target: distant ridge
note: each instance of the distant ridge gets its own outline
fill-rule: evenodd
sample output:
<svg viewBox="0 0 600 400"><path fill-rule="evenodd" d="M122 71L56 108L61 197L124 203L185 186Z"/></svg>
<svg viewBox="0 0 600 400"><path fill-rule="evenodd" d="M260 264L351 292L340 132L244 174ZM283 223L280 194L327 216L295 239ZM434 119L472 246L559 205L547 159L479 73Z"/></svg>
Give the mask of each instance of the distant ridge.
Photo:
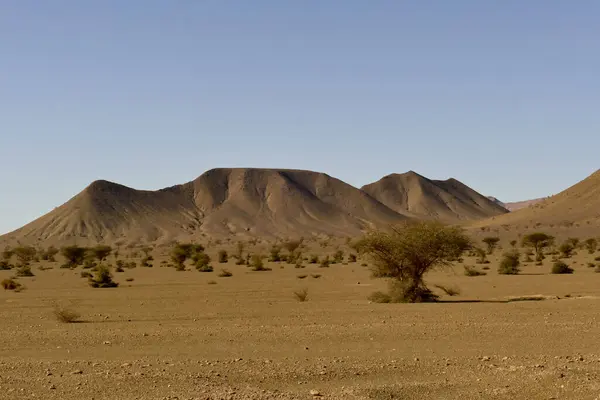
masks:
<svg viewBox="0 0 600 400"><path fill-rule="evenodd" d="M240 168L221 168L208 171L192 182L156 191L141 191L107 181L96 181L63 205L23 227L0 238L4 241L43 242L75 242L80 243L113 242L121 240L149 242L189 238L205 235L221 236L232 235L267 236L302 235L356 235L370 228L406 220L406 216L394 212L364 192L326 174L299 170Z"/></svg>
<svg viewBox="0 0 600 400"><path fill-rule="evenodd" d="M445 180L431 180L413 171L401 174L390 174L376 182L363 186L361 189L396 212L415 218L437 219L447 222L454 222L481 219L504 214L508 211L500 205L470 188L457 180L452 178Z"/></svg>
<svg viewBox="0 0 600 400"><path fill-rule="evenodd" d="M538 224L566 227L576 225L596 227L600 220L600 169L585 179L558 194L539 201L529 206L493 219L478 221L474 226L493 226L506 225L532 228Z"/></svg>

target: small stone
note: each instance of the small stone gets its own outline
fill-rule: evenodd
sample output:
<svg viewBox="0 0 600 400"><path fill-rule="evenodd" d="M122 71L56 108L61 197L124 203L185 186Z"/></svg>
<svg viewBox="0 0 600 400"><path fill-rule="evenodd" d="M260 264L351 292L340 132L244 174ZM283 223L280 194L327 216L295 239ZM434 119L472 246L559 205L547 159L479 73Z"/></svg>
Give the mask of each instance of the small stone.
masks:
<svg viewBox="0 0 600 400"><path fill-rule="evenodd" d="M319 397L323 395L317 390L313 389L309 391L309 394L313 396L314 397Z"/></svg>
<svg viewBox="0 0 600 400"><path fill-rule="evenodd" d="M81 370L76 370L70 373L73 375L82 374L83 374L83 371Z"/></svg>
<svg viewBox="0 0 600 400"><path fill-rule="evenodd" d="M485 356L481 358L481 361L489 361L492 359L488 356Z"/></svg>
<svg viewBox="0 0 600 400"><path fill-rule="evenodd" d="M109 341L104 341L103 344L105 345L109 345L112 343Z"/></svg>
<svg viewBox="0 0 600 400"><path fill-rule="evenodd" d="M126 367L130 367L133 365L130 363L124 363L120 366L124 368Z"/></svg>
<svg viewBox="0 0 600 400"><path fill-rule="evenodd" d="M52 385L48 388L51 390L55 390L56 388L56 386L54 385Z"/></svg>

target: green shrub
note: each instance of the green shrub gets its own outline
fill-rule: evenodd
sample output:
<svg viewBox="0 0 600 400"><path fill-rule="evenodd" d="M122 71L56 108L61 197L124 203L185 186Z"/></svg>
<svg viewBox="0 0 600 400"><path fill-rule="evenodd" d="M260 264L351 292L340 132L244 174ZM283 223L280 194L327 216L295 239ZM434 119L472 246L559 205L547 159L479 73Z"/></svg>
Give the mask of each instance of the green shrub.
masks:
<svg viewBox="0 0 600 400"><path fill-rule="evenodd" d="M86 254L87 249L85 247L73 246L66 247L62 247L60 251L61 255L65 258L67 262L62 267L69 268L74 268L79 265L83 264Z"/></svg>
<svg viewBox="0 0 600 400"><path fill-rule="evenodd" d="M498 273L508 275L517 275L520 271L520 266L519 255L518 251L514 250L508 252L504 254L501 260L500 264L498 268Z"/></svg>
<svg viewBox="0 0 600 400"><path fill-rule="evenodd" d="M280 252L281 254L281 247L275 245L271 247L270 251L270 255L268 261L271 262L280 262L282 259Z"/></svg>
<svg viewBox="0 0 600 400"><path fill-rule="evenodd" d="M333 258L333 263L342 263L344 259L344 253L342 250L338 250L334 253Z"/></svg>
<svg viewBox="0 0 600 400"><path fill-rule="evenodd" d="M567 265L567 264L562 261L558 261L553 264L551 271L552 274L571 274L575 271Z"/></svg>

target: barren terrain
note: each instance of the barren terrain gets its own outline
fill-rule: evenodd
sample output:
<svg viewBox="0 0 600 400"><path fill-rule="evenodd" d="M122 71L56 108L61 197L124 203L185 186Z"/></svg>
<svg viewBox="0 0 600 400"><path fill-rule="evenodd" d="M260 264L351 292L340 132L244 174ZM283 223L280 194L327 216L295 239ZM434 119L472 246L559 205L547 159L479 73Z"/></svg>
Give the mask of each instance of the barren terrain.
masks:
<svg viewBox="0 0 600 400"><path fill-rule="evenodd" d="M81 269L59 269L59 263L34 264L34 277L18 279L27 287L22 293L0 290L0 342L0 399L312 399L597 399L600 395L600 324L600 275L586 265L597 257L582 250L567 262L576 269L573 275L550 275L550 258L541 266L527 265L520 276L498 276L496 256L491 256L486 276L465 277L462 265L475 265L475 259L467 258L451 270L432 272L427 283L460 289L460 296L442 296L443 302L431 304L374 304L366 299L371 292L385 288L385 280L373 279L363 261L320 268L314 263L300 269L285 263L268 263L273 271L253 272L248 267L214 262L215 272L179 271L164 267L127 269L114 275L120 286L113 289L93 289L80 277ZM80 323L58 323L52 311L56 305L81 312ZM506 302L511 296L547 295L546 300ZM307 287L308 301L298 302L293 292ZM221 267L231 270L233 277L217 277ZM0 280L13 275L13 271L0 271ZM50 270L39 271L39 265L54 266Z"/></svg>

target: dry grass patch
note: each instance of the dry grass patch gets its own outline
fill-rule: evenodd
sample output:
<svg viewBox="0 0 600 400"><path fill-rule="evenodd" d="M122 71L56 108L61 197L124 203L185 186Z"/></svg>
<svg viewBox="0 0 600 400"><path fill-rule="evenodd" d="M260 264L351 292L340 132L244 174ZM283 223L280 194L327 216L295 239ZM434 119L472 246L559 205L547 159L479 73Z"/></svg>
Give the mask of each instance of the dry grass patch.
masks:
<svg viewBox="0 0 600 400"><path fill-rule="evenodd" d="M453 287L449 287L441 285L435 285L433 286L441 290L449 296L453 296L460 295L461 292L459 288Z"/></svg>
<svg viewBox="0 0 600 400"><path fill-rule="evenodd" d="M4 279L0 283L4 290L11 290L16 291L23 286L20 283L13 279Z"/></svg>
<svg viewBox="0 0 600 400"><path fill-rule="evenodd" d="M65 307L57 305L55 305L53 310L53 314L58 321L62 323L74 323L79 321L81 314L69 307Z"/></svg>

